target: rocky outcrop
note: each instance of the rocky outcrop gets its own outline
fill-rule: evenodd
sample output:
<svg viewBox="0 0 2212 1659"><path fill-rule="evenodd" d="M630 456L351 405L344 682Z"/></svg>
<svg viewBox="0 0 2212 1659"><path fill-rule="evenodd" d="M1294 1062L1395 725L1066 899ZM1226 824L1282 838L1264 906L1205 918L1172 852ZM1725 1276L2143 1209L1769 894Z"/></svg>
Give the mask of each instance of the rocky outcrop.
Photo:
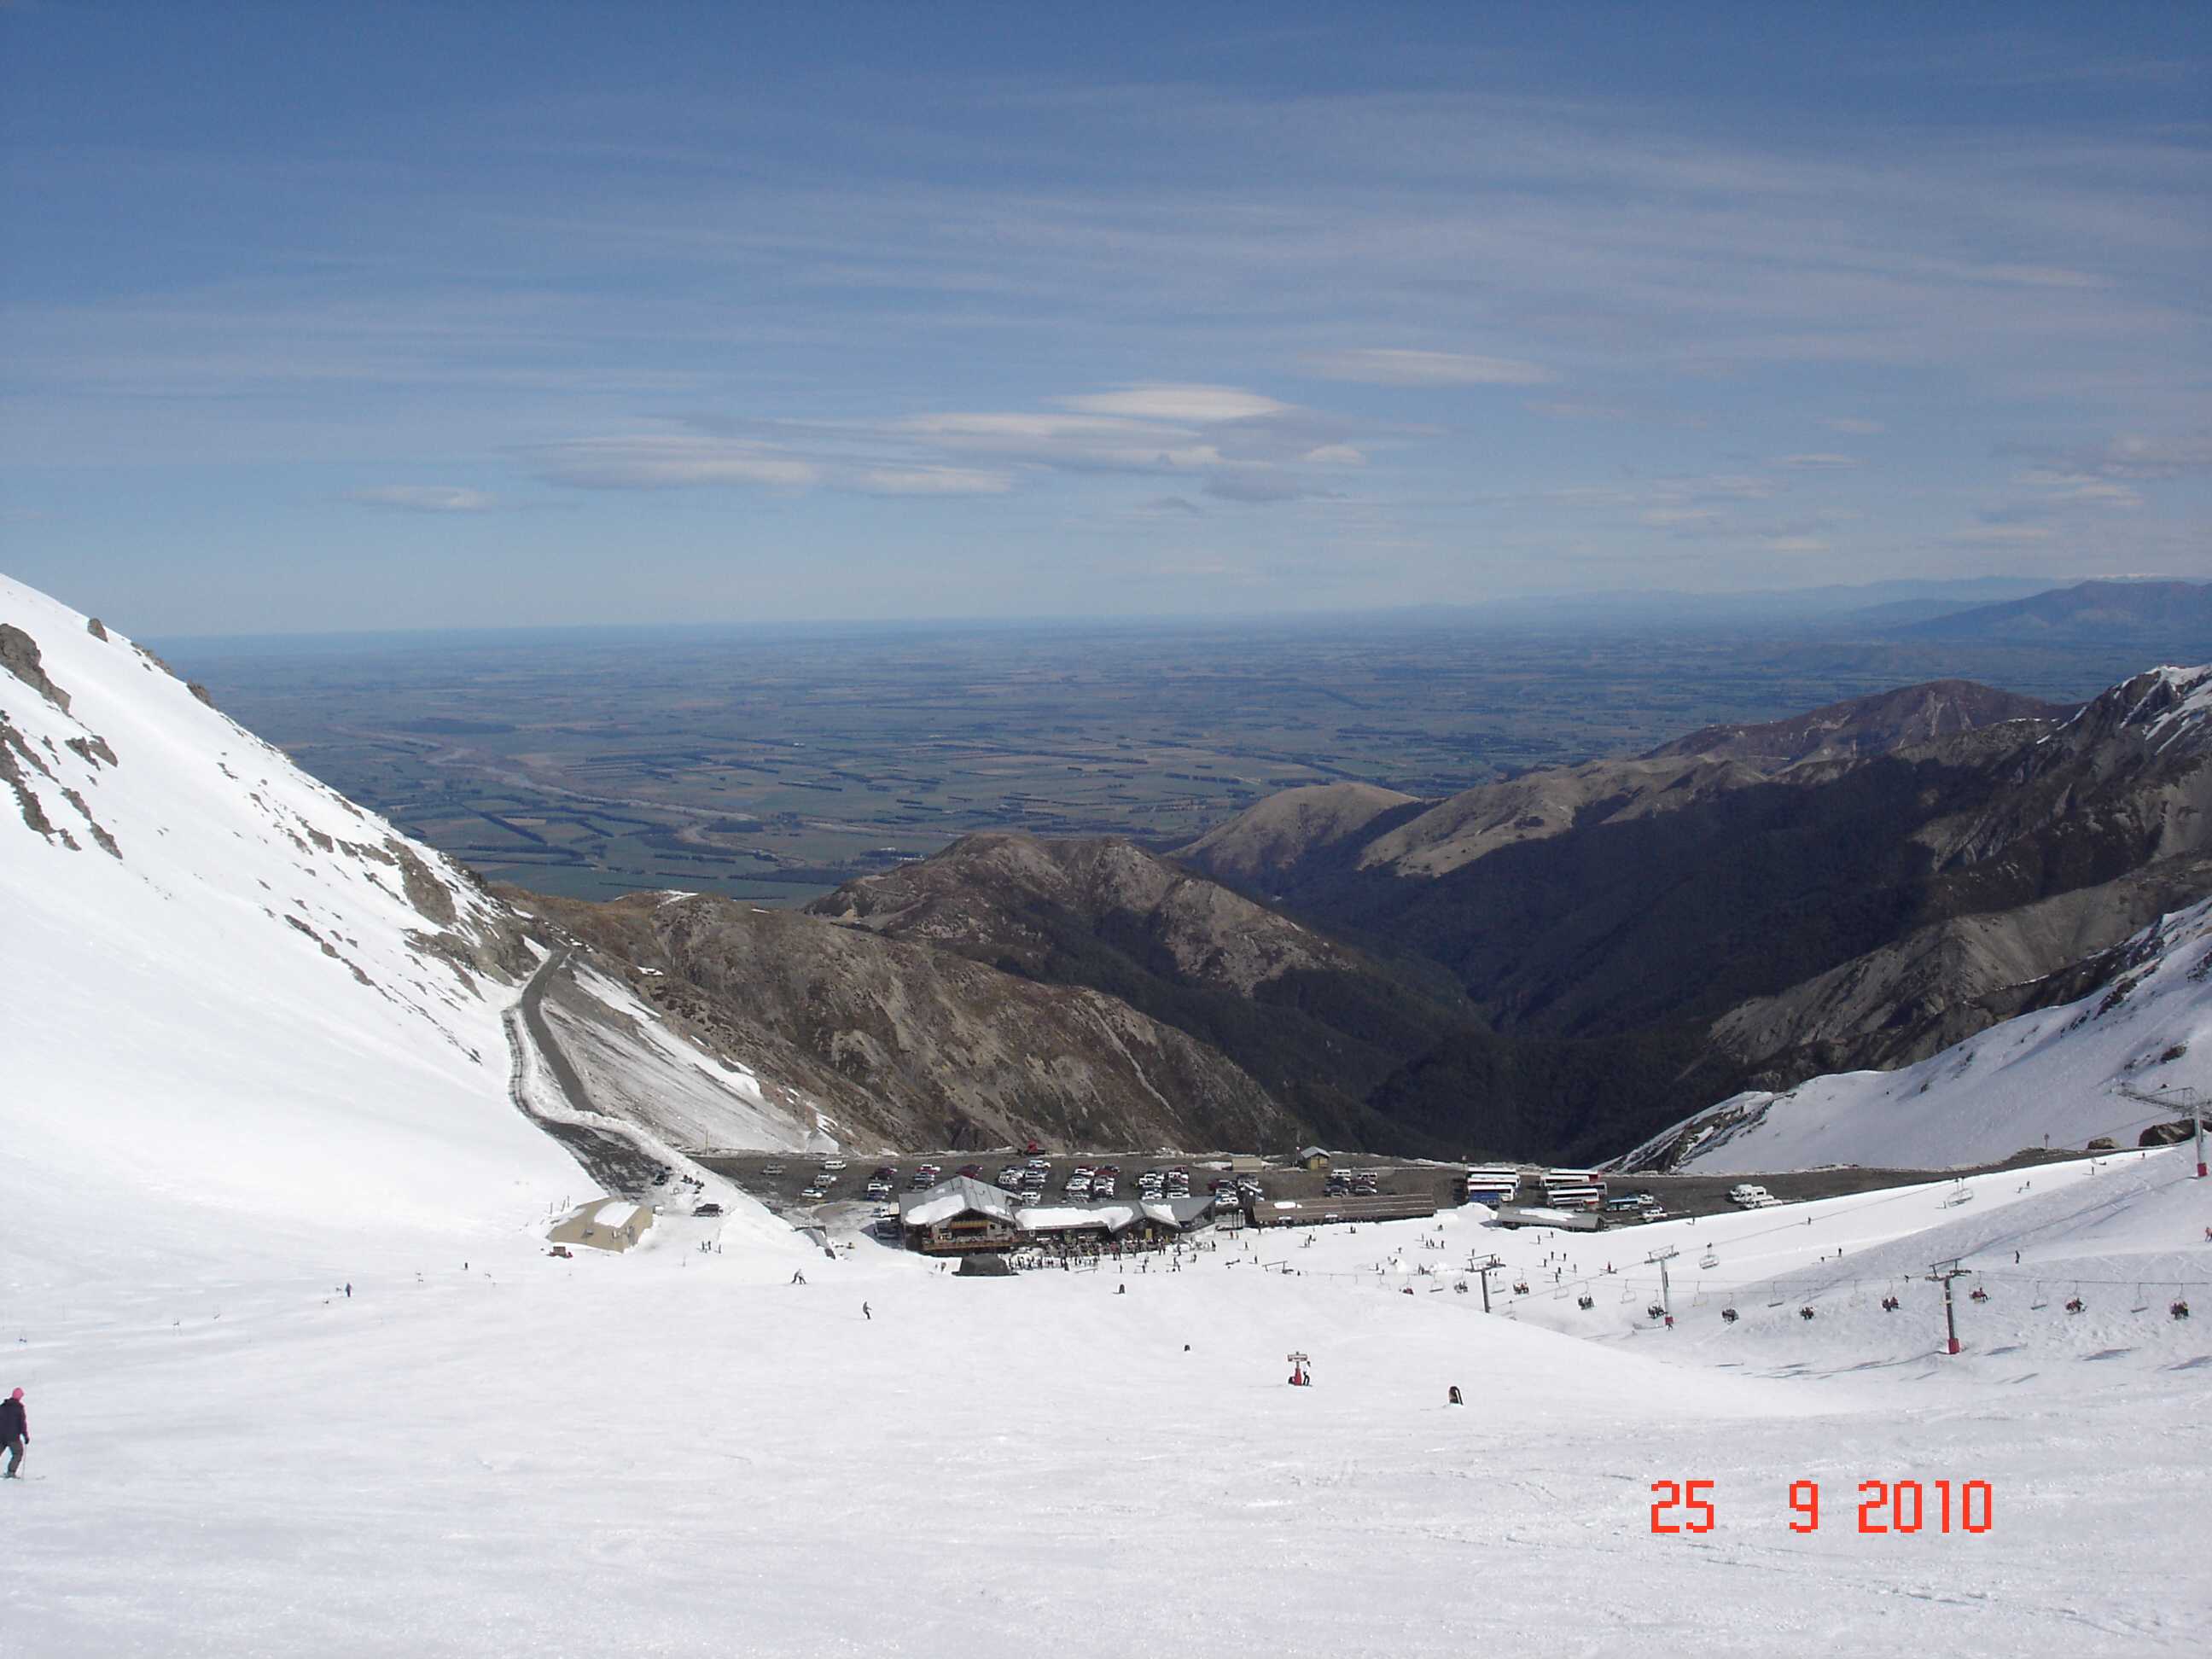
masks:
<svg viewBox="0 0 2212 1659"><path fill-rule="evenodd" d="M0 666L65 714L70 709L70 695L54 684L44 669L40 650L34 640L21 628L0 622Z"/></svg>

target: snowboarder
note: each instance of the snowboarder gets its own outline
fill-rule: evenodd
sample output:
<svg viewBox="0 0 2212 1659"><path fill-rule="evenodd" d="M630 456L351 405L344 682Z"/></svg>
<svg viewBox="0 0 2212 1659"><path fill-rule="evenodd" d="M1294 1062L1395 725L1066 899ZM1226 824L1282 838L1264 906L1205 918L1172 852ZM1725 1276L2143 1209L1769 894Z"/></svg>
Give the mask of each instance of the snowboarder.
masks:
<svg viewBox="0 0 2212 1659"><path fill-rule="evenodd" d="M16 1479L28 1439L27 1415L23 1402L23 1389L15 1388L8 1399L0 1402L0 1448L6 1450L9 1460L3 1478Z"/></svg>
<svg viewBox="0 0 2212 1659"><path fill-rule="evenodd" d="M792 1285L806 1285L802 1271L795 1270L790 1281Z"/></svg>
<svg viewBox="0 0 2212 1659"><path fill-rule="evenodd" d="M351 1299L353 1292L350 1283L347 1282L344 1286L344 1293L347 1299Z"/></svg>
<svg viewBox="0 0 2212 1659"><path fill-rule="evenodd" d="M864 1300L863 1306L864 1322L872 1322L872 1310L868 1303Z"/></svg>
<svg viewBox="0 0 2212 1659"><path fill-rule="evenodd" d="M1449 1388L1448 1404L1456 1407L1464 1404L1461 1389L1456 1385L1453 1385Z"/></svg>

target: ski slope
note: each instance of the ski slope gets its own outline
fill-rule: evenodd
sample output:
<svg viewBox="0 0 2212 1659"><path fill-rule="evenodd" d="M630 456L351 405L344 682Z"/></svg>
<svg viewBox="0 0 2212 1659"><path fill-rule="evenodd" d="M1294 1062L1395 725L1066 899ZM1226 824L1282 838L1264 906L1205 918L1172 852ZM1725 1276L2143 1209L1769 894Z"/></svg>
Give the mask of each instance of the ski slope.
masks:
<svg viewBox="0 0 2212 1659"><path fill-rule="evenodd" d="M473 1655L492 1652L1085 1654L1185 1632L1212 1644L1309 1655L1453 1655L1505 1646L1577 1653L2142 1655L2196 1651L2212 1597L2191 1533L2212 1442L2201 1407L2212 1338L2162 1315L2171 1277L2212 1289L2212 1197L2172 1152L2033 1170L1933 1186L1592 1236L1498 1231L1475 1209L1419 1221L1218 1237L1176 1260L976 1280L856 1238L827 1255L751 1209L724 1224L665 1217L629 1255L554 1261L516 1249L362 1271L349 1301L323 1279L226 1274L216 1241L190 1275L45 1309L6 1334L33 1412L32 1482L0 1491L9 1546L8 1633L27 1653ZM1990 1529L1862 1536L1851 1523L1860 1480L1988 1481ZM1968 1351L1947 1359L1934 1287L1910 1276L1950 1253L1986 1274L1993 1298L1961 1316ZM1712 1480L1711 1534L1655 1535L1652 1482ZM1673 1242L1675 1329L1642 1316L1658 1280L1641 1256ZM1455 1286L1469 1254L1497 1248L1496 1314ZM2036 1283L2091 1279L2087 1314L2033 1308ZM1822 1528L1791 1533L1790 1483L1820 1483ZM1600 1295L1589 1315L1545 1275L1559 1252ZM1310 1355L1315 1387L1285 1388L1290 1352Z"/></svg>
<svg viewBox="0 0 2212 1659"><path fill-rule="evenodd" d="M1890 1168L1948 1168L1999 1162L2026 1148L2081 1146L2103 1137L2130 1147L2148 1124L2185 1117L2191 1092L2212 1092L2212 900L2167 915L2137 933L2112 953L2118 970L2108 983L2078 1001L2008 1019L1920 1063L1895 1071L1822 1075L1787 1091L1741 1094L1680 1123L1628 1154L1623 1166L1634 1169L1687 1134L1690 1148L1674 1167L1689 1173L1757 1173L1846 1163ZM2171 1091L2180 1103L2163 1108L2121 1091L2129 1088L2152 1094Z"/></svg>

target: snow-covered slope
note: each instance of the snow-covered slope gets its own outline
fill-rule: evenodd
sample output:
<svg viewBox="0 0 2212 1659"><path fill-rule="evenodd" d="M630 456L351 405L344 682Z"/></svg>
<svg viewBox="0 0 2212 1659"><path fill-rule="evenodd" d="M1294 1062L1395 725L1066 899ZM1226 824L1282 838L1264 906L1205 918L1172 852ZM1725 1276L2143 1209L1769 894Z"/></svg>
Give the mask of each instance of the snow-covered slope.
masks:
<svg viewBox="0 0 2212 1659"><path fill-rule="evenodd" d="M1664 1163L1706 1174L1769 1171L1841 1163L1894 1168L1945 1168L2000 1161L2025 1148L2080 1146L2103 1136L2131 1146L2145 1126L2187 1115L2185 1104L2161 1107L2122 1091L2187 1097L2212 1081L2212 900L2165 916L2113 951L2097 989L2073 1002L2021 1015L1898 1072L1852 1072L1815 1078L1786 1092L1741 1094L1685 1121L1627 1155L1623 1165L1634 1170Z"/></svg>
<svg viewBox="0 0 2212 1659"><path fill-rule="evenodd" d="M317 1262L495 1237L533 1248L547 1211L592 1188L568 1150L517 1110L508 1094L514 1064L502 1018L541 957L515 913L480 890L465 871L313 781L118 634L21 585L0 577L0 1017L7 1034L0 1108L0 1210L9 1220L4 1281L15 1292L160 1272L162 1261L234 1249ZM605 1049L599 1073L631 1085L607 1109L652 1093L675 1102L665 1127L700 1145L795 1145L802 1133L767 1108L754 1079L709 1066L640 1006ZM657 1075L621 1079L624 1056Z"/></svg>
<svg viewBox="0 0 2212 1659"><path fill-rule="evenodd" d="M9 1218L68 1234L94 1227L150 1241L183 1210L214 1213L227 1230L347 1221L387 1229L464 1229L517 1220L579 1182L572 1162L511 1108L499 1011L535 960L512 923L459 869L303 775L282 755L212 708L131 641L29 589L0 578L0 623L12 627L13 672L0 674L0 732L13 799L0 798L0 909L7 918L0 997L10 1031L0 1188Z"/></svg>

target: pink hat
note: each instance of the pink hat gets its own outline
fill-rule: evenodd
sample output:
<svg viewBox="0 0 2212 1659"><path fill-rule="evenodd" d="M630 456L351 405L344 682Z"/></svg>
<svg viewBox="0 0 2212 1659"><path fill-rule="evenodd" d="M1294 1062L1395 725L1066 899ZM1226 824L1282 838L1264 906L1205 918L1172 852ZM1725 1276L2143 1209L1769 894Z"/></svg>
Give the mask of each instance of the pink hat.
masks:
<svg viewBox="0 0 2212 1659"><path fill-rule="evenodd" d="M14 1400L21 1400L23 1396L23 1389L19 1387L13 1390L9 1397Z"/></svg>

